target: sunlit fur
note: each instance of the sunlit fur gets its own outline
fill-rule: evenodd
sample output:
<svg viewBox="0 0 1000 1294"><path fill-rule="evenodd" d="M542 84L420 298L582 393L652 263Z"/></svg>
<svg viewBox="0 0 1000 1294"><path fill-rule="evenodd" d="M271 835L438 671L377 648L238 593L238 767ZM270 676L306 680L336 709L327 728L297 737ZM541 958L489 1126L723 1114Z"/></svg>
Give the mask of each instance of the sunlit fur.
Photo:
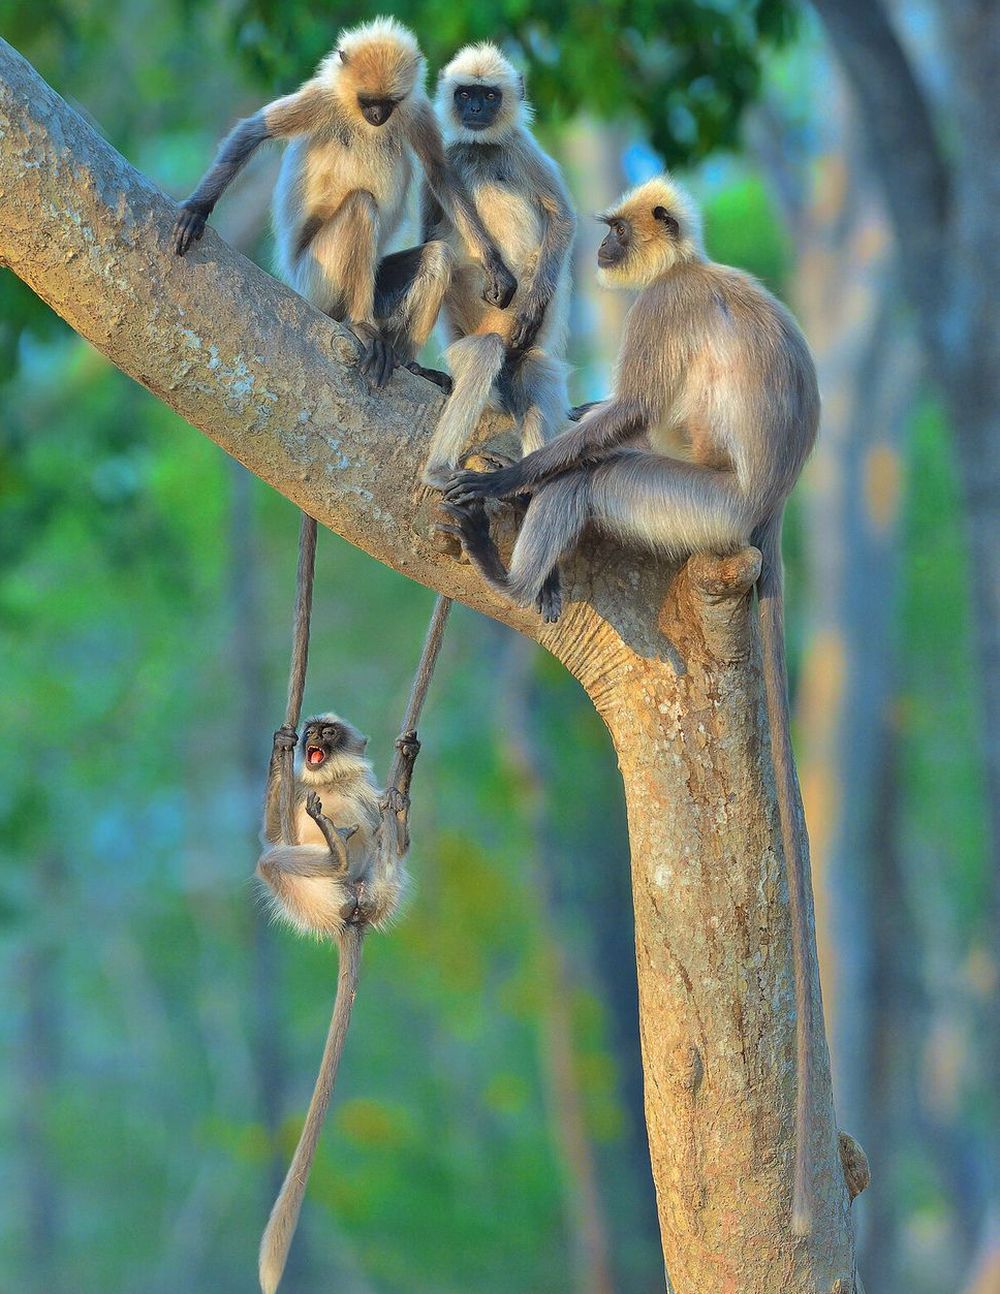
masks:
<svg viewBox="0 0 1000 1294"><path fill-rule="evenodd" d="M518 422L523 453L539 448L557 432L567 408L565 352L570 294L570 255L576 222L567 190L556 163L543 152L528 128L532 116L519 73L494 44L484 43L463 48L440 74L436 108L448 146L448 160L469 193L481 219L519 283L511 307L502 311L482 303L480 286L482 273L473 250L447 222L425 222L424 237L447 238L455 255L456 268L443 305L451 343L445 355L455 384L435 431L423 478L426 484L440 487L471 444L479 419L490 403L510 414ZM481 131L466 130L455 112L454 89L469 83L500 87L503 100L493 125ZM519 313L535 301L541 302L542 320L534 341L502 385L498 383Z"/></svg>
<svg viewBox="0 0 1000 1294"><path fill-rule="evenodd" d="M446 66L439 75L436 104L446 140L477 143L502 143L517 127L530 125L533 115L532 108L524 97L523 82L518 72L497 47L488 41L464 47ZM502 93L502 104L491 127L478 131L471 131L456 120L453 110L454 92L459 85L477 85L498 87Z"/></svg>
<svg viewBox="0 0 1000 1294"><path fill-rule="evenodd" d="M380 17L341 32L334 48L320 64L316 78L329 85L346 106L355 109L358 94L376 98L405 99L424 78L425 61L414 34L392 17Z"/></svg>
<svg viewBox="0 0 1000 1294"><path fill-rule="evenodd" d="M296 841L278 843L262 855L256 871L266 887L274 914L300 932L322 937L335 937L343 928L345 911L350 915L354 898L353 882L374 882L378 868L377 833L381 818L380 807L381 793L370 762L363 756L367 740L353 725L331 711L306 721L297 755L294 818ZM345 876L332 856L322 832L305 807L308 792L319 794L324 815L338 828L358 828L346 843L350 871ZM319 767L311 767L305 760L305 735L313 724L339 724L343 732L341 743ZM395 894L379 892L384 904L373 924L389 919L402 888L402 869L395 869ZM268 806L268 837L277 842L276 802Z"/></svg>
<svg viewBox="0 0 1000 1294"><path fill-rule="evenodd" d="M371 325L375 322L374 280L378 259L386 253L402 221L412 178L412 161L407 142L418 121L420 107L427 104L423 86L425 64L414 35L393 19L381 18L345 31L318 69L316 77L297 93L312 105L309 130L295 133L286 149L274 196L275 247L281 275L312 303L336 318ZM385 124L375 127L364 119L358 101L359 95L400 100ZM321 223L308 237L310 221ZM275 105L264 116L273 121Z"/></svg>
<svg viewBox="0 0 1000 1294"><path fill-rule="evenodd" d="M609 287L626 288L644 287L680 263L705 259L700 211L687 191L666 173L640 185L623 195L613 207L600 218L606 221L626 219L632 227L633 235L628 255L618 266L598 268L598 281ZM676 235L652 213L662 206L677 222L679 227Z"/></svg>

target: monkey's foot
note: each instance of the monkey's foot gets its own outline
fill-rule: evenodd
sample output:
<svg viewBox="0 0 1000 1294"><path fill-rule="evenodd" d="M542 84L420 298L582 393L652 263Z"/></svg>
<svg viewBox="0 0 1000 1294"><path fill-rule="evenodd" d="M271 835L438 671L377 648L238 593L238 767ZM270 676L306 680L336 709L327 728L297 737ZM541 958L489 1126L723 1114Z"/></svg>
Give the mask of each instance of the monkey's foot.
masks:
<svg viewBox="0 0 1000 1294"><path fill-rule="evenodd" d="M557 566L545 580L539 593L535 604L545 623L549 624L558 622L562 608L561 578Z"/></svg>
<svg viewBox="0 0 1000 1294"><path fill-rule="evenodd" d="M390 340L369 325L357 325L354 329L355 333L364 344L365 348L358 365L360 373L377 389L384 388L399 363L399 358Z"/></svg>
<svg viewBox="0 0 1000 1294"><path fill-rule="evenodd" d="M439 387L446 394L450 394L453 386L453 379L449 374L440 370L425 367L414 361L405 364L407 370L430 381Z"/></svg>
<svg viewBox="0 0 1000 1294"><path fill-rule="evenodd" d="M421 749L421 744L418 739L416 730L409 730L400 734L395 743L395 747L401 754L404 759L410 763L414 762Z"/></svg>
<svg viewBox="0 0 1000 1294"><path fill-rule="evenodd" d="M388 788L380 802L381 811L395 814L403 812L410 807L410 797L395 786Z"/></svg>
<svg viewBox="0 0 1000 1294"><path fill-rule="evenodd" d="M490 520L484 505L478 501L467 505L458 505L446 502L441 504L441 511L451 519L451 524L439 525L439 531L457 538L467 556L490 586L509 596L508 575L490 533Z"/></svg>

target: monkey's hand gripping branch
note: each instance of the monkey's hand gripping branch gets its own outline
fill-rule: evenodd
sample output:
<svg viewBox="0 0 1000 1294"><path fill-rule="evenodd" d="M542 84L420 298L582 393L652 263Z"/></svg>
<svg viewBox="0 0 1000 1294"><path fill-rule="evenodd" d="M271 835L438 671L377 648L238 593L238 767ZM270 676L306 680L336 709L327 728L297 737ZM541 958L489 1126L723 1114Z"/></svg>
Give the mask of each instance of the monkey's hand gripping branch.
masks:
<svg viewBox="0 0 1000 1294"><path fill-rule="evenodd" d="M409 794L415 762L421 748L415 729L400 734L395 743L396 754L387 788L380 802L380 808L382 816L381 843L384 864L394 867L408 851L410 842L408 821L411 802Z"/></svg>

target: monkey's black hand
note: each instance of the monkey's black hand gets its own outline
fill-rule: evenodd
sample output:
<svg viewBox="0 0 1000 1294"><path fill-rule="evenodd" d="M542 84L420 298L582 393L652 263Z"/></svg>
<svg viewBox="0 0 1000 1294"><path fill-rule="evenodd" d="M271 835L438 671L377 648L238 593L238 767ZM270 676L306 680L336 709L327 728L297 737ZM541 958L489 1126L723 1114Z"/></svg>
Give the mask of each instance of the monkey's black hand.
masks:
<svg viewBox="0 0 1000 1294"><path fill-rule="evenodd" d="M194 242L202 238L210 210L199 204L192 205L189 200L180 205L180 212L175 223L173 234L175 254L183 257Z"/></svg>
<svg viewBox="0 0 1000 1294"><path fill-rule="evenodd" d="M569 410L568 415L569 421L578 422L592 410L600 405L603 401L592 401L576 406Z"/></svg>
<svg viewBox="0 0 1000 1294"><path fill-rule="evenodd" d="M414 729L403 733L396 739L395 747L408 761L413 762L419 753L421 746Z"/></svg>
<svg viewBox="0 0 1000 1294"><path fill-rule="evenodd" d="M453 473L444 489L444 498L446 502L459 505L490 498L505 498L518 493L524 486L520 471L520 463L515 463L508 467L485 473L463 469Z"/></svg>
<svg viewBox="0 0 1000 1294"><path fill-rule="evenodd" d="M453 386L453 380L450 375L440 370L427 368L414 361L410 361L404 365L409 371L425 378L435 384L446 394L450 394Z"/></svg>
<svg viewBox="0 0 1000 1294"><path fill-rule="evenodd" d="M367 341L367 348L359 363L359 370L371 383L377 389L383 389L400 361L392 344L383 334L366 329L361 338Z"/></svg>
<svg viewBox="0 0 1000 1294"><path fill-rule="evenodd" d="M306 797L306 811L314 820L322 816L322 800L318 793L314 791L309 791Z"/></svg>
<svg viewBox="0 0 1000 1294"><path fill-rule="evenodd" d="M529 299L518 313L509 343L509 350L515 353L522 354L530 350L534 344L545 315L545 303Z"/></svg>
<svg viewBox="0 0 1000 1294"><path fill-rule="evenodd" d="M294 750L298 742L298 736L295 729L287 725L283 725L273 734L273 749L277 751L290 751Z"/></svg>
<svg viewBox="0 0 1000 1294"><path fill-rule="evenodd" d="M502 260L498 258L487 263L485 269L487 284L483 294L483 300L488 304L493 305L501 309L505 309L513 298L517 289L517 281Z"/></svg>

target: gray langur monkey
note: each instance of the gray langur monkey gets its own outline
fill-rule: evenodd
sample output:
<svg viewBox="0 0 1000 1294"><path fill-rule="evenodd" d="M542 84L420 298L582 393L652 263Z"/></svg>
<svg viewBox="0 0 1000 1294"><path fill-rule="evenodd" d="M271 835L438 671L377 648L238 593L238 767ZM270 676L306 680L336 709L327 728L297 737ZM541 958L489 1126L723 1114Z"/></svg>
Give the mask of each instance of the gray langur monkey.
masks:
<svg viewBox="0 0 1000 1294"><path fill-rule="evenodd" d="M519 73L492 43L465 46L442 71L437 90L437 111L447 142L447 161L469 194L477 212L520 284L507 313L481 298L476 286L475 252L426 184L423 192L424 239L446 241L456 264L443 304L451 343L446 352L454 385L433 437L422 482L440 489L469 446L479 419L490 400L519 421L523 454L538 448L554 435L566 417L567 397L564 359L570 292L570 253L575 231L575 215L557 164L543 152L528 129L532 114Z"/></svg>
<svg viewBox="0 0 1000 1294"><path fill-rule="evenodd" d="M432 330L452 272L453 253L442 239L388 255L384 254L403 217L416 157L430 191L459 229L478 272L477 289L491 305L502 310L512 299L517 286L468 197L447 167L440 130L424 89L425 61L413 33L391 18L379 18L343 32L310 81L237 124L221 144L215 163L181 207L174 231L174 249L182 257L198 238L222 193L260 144L270 139L288 140L274 197L274 222L280 275L305 298L338 321L346 321L367 347L360 369L381 387L398 362L436 378L415 363L415 355Z"/></svg>
<svg viewBox="0 0 1000 1294"><path fill-rule="evenodd" d="M795 775L790 741L784 646L781 535L784 506L814 443L820 418L817 378L809 347L792 316L762 285L741 271L711 262L703 250L698 211L689 196L666 175L633 189L603 218L610 229L598 252L599 278L607 285L641 289L627 317L612 395L548 445L493 473L457 472L445 493L445 505L455 523L445 530L456 535L489 583L523 605L538 601L547 620L557 620L561 608L557 565L589 524L621 540L673 556L760 547L763 560L757 588L771 748L791 906L797 1016L796 1138L792 1225L798 1235L810 1229L809 1133L812 1125L812 1082L809 1065L813 1011L808 951L808 858L799 851ZM484 499L531 494L507 572L491 539Z"/></svg>
<svg viewBox="0 0 1000 1294"><path fill-rule="evenodd" d="M409 787L419 746L415 732L402 733L396 744L402 757L396 782L383 793L364 754L368 740L345 720L331 712L305 721L296 767L294 790L296 843L281 843L282 754L297 747L296 730L284 726L275 733L265 801L264 837L270 844L259 860L256 873L265 886L274 912L298 931L333 940L338 945L340 961L336 996L324 1051L300 1139L260 1243L259 1278L263 1294L274 1294L282 1275L308 1181L310 1169L334 1085L357 986L363 935L369 927L383 928L397 912L407 881L403 863L409 847Z"/></svg>

